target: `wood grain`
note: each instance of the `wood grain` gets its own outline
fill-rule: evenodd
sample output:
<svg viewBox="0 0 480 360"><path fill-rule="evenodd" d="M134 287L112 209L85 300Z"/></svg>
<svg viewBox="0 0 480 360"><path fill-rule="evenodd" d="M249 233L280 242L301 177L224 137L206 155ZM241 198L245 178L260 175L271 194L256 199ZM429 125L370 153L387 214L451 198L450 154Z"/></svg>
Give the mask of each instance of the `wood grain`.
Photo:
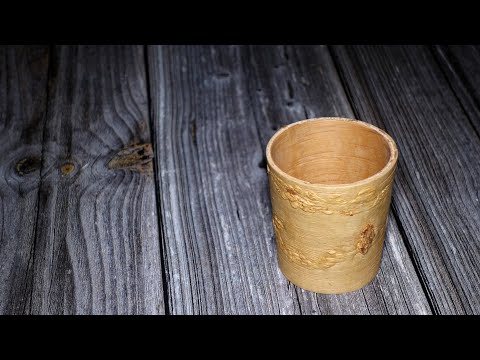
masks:
<svg viewBox="0 0 480 360"><path fill-rule="evenodd" d="M480 151L480 139L475 135L475 129L442 70L430 48L417 46L363 47L333 47L333 53L342 78L357 115L369 119L384 129L396 139L400 155L393 197L393 209L401 224L401 232L408 242L409 250L435 312L445 314L480 313L480 262L479 232L480 214L479 207L480 169L477 155Z"/></svg>
<svg viewBox="0 0 480 360"><path fill-rule="evenodd" d="M139 46L63 46L54 49L50 67L48 113L44 134L42 175L34 259L34 273L31 312L46 314L72 313L79 314L101 314L164 313L162 278L152 161L153 156L150 135L143 47Z"/></svg>
<svg viewBox="0 0 480 360"><path fill-rule="evenodd" d="M20 47L2 46L0 50L0 314L12 314L28 312L30 305L30 296L32 289L32 278L34 242L37 229L35 225L38 211L38 191L40 180L40 174L43 128L45 119L47 79L49 55L48 46L24 46Z"/></svg>
<svg viewBox="0 0 480 360"><path fill-rule="evenodd" d="M464 109L475 131L477 136L480 136L480 90L478 86L480 82L480 47L477 45L451 45L449 46L443 45L441 46L435 46L432 50L458 100Z"/></svg>
<svg viewBox="0 0 480 360"><path fill-rule="evenodd" d="M361 291L342 295L319 295L299 289L288 282L281 274L277 264L264 155L267 141L280 126L297 120L319 116L353 116L352 112L326 47L164 46L151 46L148 53L155 140L161 221L163 228L165 267L167 280L169 312L176 314L308 314L429 313L430 309L405 247L395 219L390 219L380 273L373 282Z"/></svg>

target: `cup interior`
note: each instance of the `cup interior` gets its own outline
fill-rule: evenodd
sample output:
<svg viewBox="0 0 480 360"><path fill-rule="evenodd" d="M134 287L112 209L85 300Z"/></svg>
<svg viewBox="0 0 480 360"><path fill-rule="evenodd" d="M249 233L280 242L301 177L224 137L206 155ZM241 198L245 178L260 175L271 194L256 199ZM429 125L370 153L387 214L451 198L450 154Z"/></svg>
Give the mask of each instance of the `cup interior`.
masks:
<svg viewBox="0 0 480 360"><path fill-rule="evenodd" d="M272 139L269 148L269 155L278 168L292 177L314 184L324 184L329 185L353 183L370 177L381 171L388 163L392 155L392 143L383 132L368 124L359 121L329 120L316 119L299 122L291 125L279 131Z"/></svg>

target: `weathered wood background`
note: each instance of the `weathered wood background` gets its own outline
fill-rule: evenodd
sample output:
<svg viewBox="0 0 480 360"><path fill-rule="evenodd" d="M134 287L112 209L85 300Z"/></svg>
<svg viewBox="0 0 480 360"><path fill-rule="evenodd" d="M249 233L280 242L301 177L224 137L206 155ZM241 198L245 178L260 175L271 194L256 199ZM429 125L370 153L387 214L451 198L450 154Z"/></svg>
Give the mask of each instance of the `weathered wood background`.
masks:
<svg viewBox="0 0 480 360"><path fill-rule="evenodd" d="M0 47L0 314L432 314L480 314L480 87L480 47L470 46L9 46ZM360 291L342 295L318 295L295 287L282 276L277 265L264 152L269 138L281 126L297 120L322 116L354 117L375 124L390 133L397 142L400 154L381 270L373 282Z"/></svg>

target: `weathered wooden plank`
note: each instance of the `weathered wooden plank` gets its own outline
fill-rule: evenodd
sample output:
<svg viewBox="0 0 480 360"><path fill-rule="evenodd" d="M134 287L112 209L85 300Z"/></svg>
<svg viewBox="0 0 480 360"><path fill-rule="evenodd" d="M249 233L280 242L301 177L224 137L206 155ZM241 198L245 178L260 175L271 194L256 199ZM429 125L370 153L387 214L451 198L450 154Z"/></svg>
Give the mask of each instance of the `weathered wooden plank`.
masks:
<svg viewBox="0 0 480 360"><path fill-rule="evenodd" d="M433 50L459 101L465 110L472 125L475 129L478 136L480 136L480 90L479 86L480 82L480 47L477 45L453 45L449 46L435 46Z"/></svg>
<svg viewBox="0 0 480 360"><path fill-rule="evenodd" d="M480 264L478 260L480 254L479 239L480 213L479 209L480 167L477 155L480 151L480 142L471 123L430 50L426 47L411 46L407 47L394 46L388 47L369 46L365 47L333 47L335 57L356 113L361 117L368 117L387 130L397 141L400 155L396 180L396 190L393 195L393 208L401 222L404 234L409 243L414 262L425 285L431 302L436 312L447 314L454 313L480 313Z"/></svg>
<svg viewBox="0 0 480 360"><path fill-rule="evenodd" d="M44 159L41 173L42 177L34 259L34 280L32 300L32 313L164 313L159 242L149 125L147 94L143 48L139 46L65 46L56 48L52 55L49 84L48 114L44 137Z"/></svg>
<svg viewBox="0 0 480 360"><path fill-rule="evenodd" d="M43 129L45 117L48 64L49 55L48 46L22 47L1 46L0 51L0 314L22 313L29 312L32 274L32 257L36 229L35 224L37 216L38 190L40 179L40 173Z"/></svg>
<svg viewBox="0 0 480 360"><path fill-rule="evenodd" d="M165 246L165 258L169 305L171 313L249 313L309 313L428 313L430 309L393 218L390 222L381 272L374 282L361 291L343 295L316 295L293 286L281 274L277 266L264 155L266 142L279 126L307 117L322 116L352 116L351 110L326 48L320 47L165 46L149 48L150 78L158 174L158 181Z"/></svg>

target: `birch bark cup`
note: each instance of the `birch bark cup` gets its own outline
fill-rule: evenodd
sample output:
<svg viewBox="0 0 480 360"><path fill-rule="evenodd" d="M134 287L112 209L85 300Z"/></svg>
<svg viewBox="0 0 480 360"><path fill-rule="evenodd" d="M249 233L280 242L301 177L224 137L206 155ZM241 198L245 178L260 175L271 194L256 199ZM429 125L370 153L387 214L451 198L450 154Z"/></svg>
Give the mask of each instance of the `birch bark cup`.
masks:
<svg viewBox="0 0 480 360"><path fill-rule="evenodd" d="M315 292L329 294L349 292L359 289L372 281L379 269L382 253L398 153L394 140L382 130L365 122L342 118L317 118L297 122L282 128L270 139L266 150L272 207L272 217L276 240L279 265L286 278L299 287Z"/></svg>

